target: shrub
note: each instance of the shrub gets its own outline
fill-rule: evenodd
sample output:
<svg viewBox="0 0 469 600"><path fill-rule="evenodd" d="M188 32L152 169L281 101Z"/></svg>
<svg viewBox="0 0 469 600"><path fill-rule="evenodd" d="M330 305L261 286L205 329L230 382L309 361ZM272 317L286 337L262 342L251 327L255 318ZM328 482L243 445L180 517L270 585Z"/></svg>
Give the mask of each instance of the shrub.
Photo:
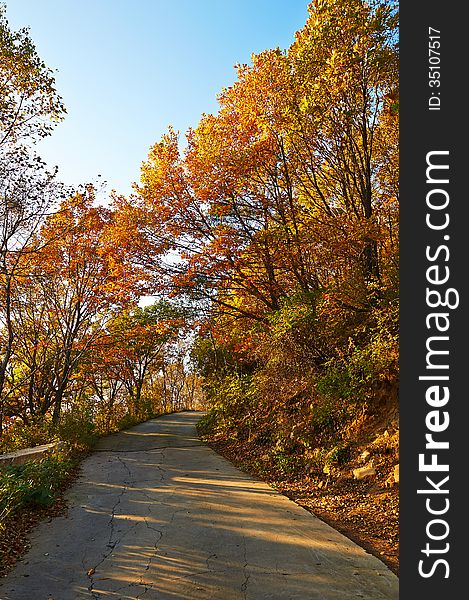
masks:
<svg viewBox="0 0 469 600"><path fill-rule="evenodd" d="M90 449L94 444L98 437L97 431L91 415L87 410L83 411L73 410L63 414L59 423L53 430L53 434L55 438L68 442L73 451L84 452Z"/></svg>
<svg viewBox="0 0 469 600"><path fill-rule="evenodd" d="M59 439L51 434L51 424L50 419L44 419L41 421L34 421L26 425L19 421L14 423L5 431L0 439L0 452L10 452L25 448L32 447L52 442Z"/></svg>
<svg viewBox="0 0 469 600"><path fill-rule="evenodd" d="M136 416L129 413L127 413L120 419L117 425L117 430L121 430L129 428L133 426L134 426L142 421L142 419L140 419Z"/></svg>
<svg viewBox="0 0 469 600"><path fill-rule="evenodd" d="M30 504L45 506L51 504L55 499L63 483L69 475L73 466L74 462L62 456L58 455L35 462L31 461L23 465L12 465L0 469L0 530L2 527L5 519L25 505Z"/></svg>
<svg viewBox="0 0 469 600"><path fill-rule="evenodd" d="M217 415L214 411L210 411L199 420L196 425L198 433L202 436L212 434L216 431L217 427Z"/></svg>

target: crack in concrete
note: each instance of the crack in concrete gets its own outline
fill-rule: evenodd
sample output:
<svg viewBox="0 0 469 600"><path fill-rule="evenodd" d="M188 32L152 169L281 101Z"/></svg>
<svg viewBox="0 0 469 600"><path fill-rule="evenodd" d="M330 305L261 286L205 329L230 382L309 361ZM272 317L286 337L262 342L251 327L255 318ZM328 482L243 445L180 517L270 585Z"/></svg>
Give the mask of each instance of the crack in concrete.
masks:
<svg viewBox="0 0 469 600"><path fill-rule="evenodd" d="M128 484L130 488L136 483L133 479L132 472L128 465L127 464L122 458L118 456L117 459L128 473L130 481L128 481L124 480L124 483Z"/></svg>
<svg viewBox="0 0 469 600"><path fill-rule="evenodd" d="M94 575L96 571L111 555L117 545L129 532L137 527L139 523L136 523L127 530L124 534L112 541L114 535L115 523L115 519L117 508L121 502L124 495L133 485L132 476L132 472L126 463L118 456L118 460L127 472L128 472L130 481L124 481L125 485L112 506L110 518L108 522L108 526L110 529L108 540L106 546L109 550L103 554L101 560L87 571L87 575L90 580L90 584L88 590L95 600L99 600L99 598L93 590L94 586L95 586Z"/></svg>
<svg viewBox="0 0 469 600"><path fill-rule="evenodd" d="M160 480L159 483L163 483L166 477L167 471L162 465L163 461L166 460L165 453L166 448L163 448L161 452L161 463L157 463L154 465L158 471L160 476Z"/></svg>
<svg viewBox="0 0 469 600"><path fill-rule="evenodd" d="M244 580L241 586L241 592L243 595L244 600L248 599L247 598L247 589L251 575L251 574L247 573L248 562L247 557L247 552L246 539L243 534L243 555L244 561L243 570Z"/></svg>
<svg viewBox="0 0 469 600"><path fill-rule="evenodd" d="M128 590L131 588L145 587L143 588L145 589L141 592L142 593L138 592L137 596L135 596L134 600L138 600L150 590L154 587L150 584L147 585L145 582L141 581L137 582L132 582L120 587L115 589L112 593L118 593L122 591L123 590Z"/></svg>
<svg viewBox="0 0 469 600"><path fill-rule="evenodd" d="M135 587L143 587L144 589L140 594L140 591L134 600L138 600L150 590L153 589L153 584L144 580L145 574L149 569L154 556L150 556L147 561L146 565L143 570L145 572L139 576L139 582L134 581L127 584L116 589L115 592L117 593L123 590ZM158 551L157 544L154 545L155 549L154 554Z"/></svg>
<svg viewBox="0 0 469 600"><path fill-rule="evenodd" d="M208 572L212 571L212 568L211 568L209 563L212 558L218 558L217 554L213 553L206 558L206 565Z"/></svg>
<svg viewBox="0 0 469 600"><path fill-rule="evenodd" d="M124 486L122 490L119 494L112 508L108 525L110 529L108 541L106 545L108 549L104 554L99 562L87 571L90 582L88 589L94 599L98 598L93 589L96 584L95 577L95 573L98 569L112 554L116 547L128 534L138 526L138 522L128 528L124 534L114 539L116 513L124 495L127 491L134 488L136 483L142 483L134 478L132 471L126 461L118 455L116 458L125 470L128 475L124 480ZM144 587L143 592L136 597L136 600L141 597L154 587L150 582L145 581L145 573L149 571L151 564L159 550L158 544L163 536L164 532L150 524L145 517L144 522L146 527L157 534L157 538L154 544L154 550L153 555L149 556L143 569L144 572L139 576L140 581L130 583L115 592L131 587L140 586ZM159 483L163 482L166 476L166 470L158 464L153 465L158 469L159 475ZM143 490L139 490L151 503L155 501L149 494ZM164 452L168 447L158 449L161 453L161 461L164 461ZM86 569L85 562L86 553L82 560L83 568ZM151 514L151 504L149 504L148 509L149 514ZM172 514L172 521L175 513Z"/></svg>
<svg viewBox="0 0 469 600"><path fill-rule="evenodd" d="M178 575L179 580L180 579L187 579L189 578L207 574L213 574L215 573L220 574L229 572L231 569L226 568L228 569L213 569L201 571L193 572L184 575Z"/></svg>
<svg viewBox="0 0 469 600"><path fill-rule="evenodd" d="M176 514L183 512L187 512L187 509L185 508L180 508L182 509L177 509L173 510L173 512L169 521L168 525L172 525L174 521Z"/></svg>
<svg viewBox="0 0 469 600"><path fill-rule="evenodd" d="M144 522L147 528L148 529L156 532L159 536L154 545L155 545L155 549L157 549L157 545L160 541L164 534L164 532L162 530L158 529L152 525L148 523L148 522L146 518L144 518Z"/></svg>
<svg viewBox="0 0 469 600"><path fill-rule="evenodd" d="M241 587L241 593L242 593L245 600L247 599L247 589L251 575L250 574L246 574L248 575L245 575L245 579Z"/></svg>
<svg viewBox="0 0 469 600"><path fill-rule="evenodd" d="M153 589L152 585L151 587L146 587L144 591L141 595L138 595L135 599L135 600L139 600L149 591ZM153 596L153 599L156 600L157 600L158 596Z"/></svg>
<svg viewBox="0 0 469 600"><path fill-rule="evenodd" d="M138 527L139 523L134 523L119 537L112 541L111 540L113 533L111 531L108 542L106 546L108 550L102 557L100 561L96 565L92 567L87 571L87 575L90 580L90 585L87 590L95 597L95 592L92 590L95 585L95 576L96 572L101 565L110 557L116 548L129 533L134 530ZM114 523L110 526L114 529ZM86 569L85 565L83 569ZM97 578L100 580L101 578Z"/></svg>
<svg viewBox="0 0 469 600"><path fill-rule="evenodd" d="M139 576L140 580L138 583L134 582L125 587L139 586L144 588L143 592L138 594L134 600L138 600L149 591L153 589L153 584L144 580L146 574L149 570L151 566L152 561L156 556L159 550L158 544L163 536L163 531L160 530L149 524L146 518L144 520L146 528L156 532L159 535L154 544L154 549L153 554L149 556L145 566L143 570L144 572Z"/></svg>
<svg viewBox="0 0 469 600"><path fill-rule="evenodd" d="M174 510L174 505L154 497L147 492L143 490L139 490L139 493L148 499L149 503L147 509L149 514L152 514L152 510L153 504L157 508L162 507L166 507L171 510ZM185 511L187 509L177 509L175 512Z"/></svg>

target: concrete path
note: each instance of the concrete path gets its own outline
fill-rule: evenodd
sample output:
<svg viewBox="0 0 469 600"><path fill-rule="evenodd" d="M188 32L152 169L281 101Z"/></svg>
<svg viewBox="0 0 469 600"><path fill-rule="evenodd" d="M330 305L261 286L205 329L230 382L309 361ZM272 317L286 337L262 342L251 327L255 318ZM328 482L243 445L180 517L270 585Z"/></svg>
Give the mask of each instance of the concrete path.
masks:
<svg viewBox="0 0 469 600"><path fill-rule="evenodd" d="M146 600L276 600L284 599L313 600L398 599L398 579L377 559L267 485L244 474L199 441L194 427L201 413L187 412L162 417L101 440L96 452L84 461L81 476L68 493L69 514L40 525L31 537L32 549L0 585L0 600L95 600L99 599Z"/></svg>

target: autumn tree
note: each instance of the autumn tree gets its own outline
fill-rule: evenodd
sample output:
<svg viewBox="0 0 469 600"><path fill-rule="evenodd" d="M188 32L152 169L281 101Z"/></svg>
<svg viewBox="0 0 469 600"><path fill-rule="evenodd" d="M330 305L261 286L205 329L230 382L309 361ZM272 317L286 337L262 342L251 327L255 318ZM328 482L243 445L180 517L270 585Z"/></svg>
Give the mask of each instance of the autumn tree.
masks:
<svg viewBox="0 0 469 600"><path fill-rule="evenodd" d="M94 194L90 189L86 195L80 194L63 202L57 212L48 217L34 241L41 248L30 255L28 273L23 282L24 289L16 304L16 324L22 326L24 332L31 335L18 342L16 354L16 369L21 371L28 388L28 402L23 404L21 415L38 413L43 415L52 409L54 423L59 420L64 398L72 377L81 359L99 336L103 334L105 325L114 312L134 298L133 291L115 268L112 259L112 249L107 246L106 231L111 218L109 209L93 206Z"/></svg>
<svg viewBox="0 0 469 600"><path fill-rule="evenodd" d="M15 32L10 29L6 16L5 5L0 5L0 146L20 142L28 142L46 136L51 132L54 124L63 118L65 111L62 101L55 88L55 80L52 72L39 57L27 28Z"/></svg>
<svg viewBox="0 0 469 600"><path fill-rule="evenodd" d="M25 281L29 279L35 252L39 252L41 244L38 237L40 229L45 220L55 209L57 202L66 195L67 191L65 187L56 181L55 173L49 171L38 157L32 156L23 148L14 148L9 152L2 150L0 158L0 336L1 343L0 382L0 398L4 399L5 380L16 341L20 338L20 330L14 328L14 315Z"/></svg>
<svg viewBox="0 0 469 600"><path fill-rule="evenodd" d="M332 215L338 219L343 213L348 220L357 222L362 247L361 256L366 281L380 281L378 243L380 236L378 215L381 202L382 189L376 176L387 158L376 138L391 97L395 103L398 72L397 51L397 7L391 3L335 0L331 2L319 0L310 5L310 17L289 50L288 57L294 80L294 92L291 98L292 125L287 128L287 138L297 162L299 188L310 204L326 216Z"/></svg>
<svg viewBox="0 0 469 600"><path fill-rule="evenodd" d="M164 410L179 410L192 408L201 402L201 381L189 359L192 345L193 339L185 337L175 340L168 346L162 360L160 375L155 381L158 393L161 398Z"/></svg>
<svg viewBox="0 0 469 600"><path fill-rule="evenodd" d="M387 365L380 373L395 371L397 277L398 165L397 7L394 2L320 0L310 3L308 19L288 51L268 50L252 57L252 64L237 66L237 81L218 95L219 109L215 115L203 115L197 127L186 134L187 145L183 151L177 133L171 129L150 150L133 203L126 212L133 224L132 235L142 250L139 259L153 276L153 292L189 296L199 309L203 341L214 362L206 383L223 406L223 397L238 394L240 412L254 410L240 396L256 398L260 406L267 397L279 399L263 412L267 420L271 409L279 417L287 403L279 389L312 394L312 381L347 381L349 395L360 373L375 371L368 365ZM267 381L277 381L273 389Z"/></svg>
<svg viewBox="0 0 469 600"><path fill-rule="evenodd" d="M114 428L129 410L124 395L125 388L122 373L122 352L114 337L108 333L104 333L99 336L88 350L82 357L78 366L77 379L85 390L87 395L93 402L93 410L95 417L95 422L100 431L108 433Z"/></svg>
<svg viewBox="0 0 469 600"><path fill-rule="evenodd" d="M156 254L180 253L181 261L168 264L169 285L211 298L230 313L261 320L296 289L308 296L334 283L350 306L362 310L367 301L367 287L379 285L381 278L377 243L383 239L383 224L380 220L383 181L377 179L387 160L385 145L378 140L385 105L396 92L396 13L390 4L369 4L357 0L353 2L318 2L310 5L310 18L288 52L267 51L253 57L253 64L238 66L238 81L220 94L218 114L203 116L197 128L187 134L187 151L180 153L177 133L171 130L152 149L142 171L141 195L144 230ZM361 270L364 294L359 291L360 282L348 293L344 283Z"/></svg>
<svg viewBox="0 0 469 600"><path fill-rule="evenodd" d="M1 4L0 9L0 353L0 435L2 428L6 376L11 370L10 362L18 334L13 325L13 313L21 279L28 276L29 258L34 250L32 242L45 218L68 192L55 180L55 171L48 171L44 163L30 149L31 144L50 133L55 123L61 119L65 111L61 100L56 91L52 73L41 60L26 29L15 32L10 30L5 14L5 7Z"/></svg>
<svg viewBox="0 0 469 600"><path fill-rule="evenodd" d="M145 414L143 393L144 387L152 372L158 372L163 368L166 350L169 343L177 338L180 330L184 324L184 320L178 308L166 302L162 301L142 308L138 307L131 308L118 314L107 326L107 334L119 356L119 367L115 373L116 380L120 381L124 387L130 399L130 411L135 415Z"/></svg>

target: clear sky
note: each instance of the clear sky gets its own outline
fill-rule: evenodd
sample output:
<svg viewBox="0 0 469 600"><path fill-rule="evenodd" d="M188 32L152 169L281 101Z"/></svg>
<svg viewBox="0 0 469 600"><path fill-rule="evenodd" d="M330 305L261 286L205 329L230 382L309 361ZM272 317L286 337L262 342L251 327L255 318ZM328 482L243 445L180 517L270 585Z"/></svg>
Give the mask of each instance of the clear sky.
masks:
<svg viewBox="0 0 469 600"><path fill-rule="evenodd" d="M28 26L40 56L56 73L57 86L69 113L50 138L39 143L38 152L50 165L59 165L59 177L66 183L75 184L97 181L98 174L108 182L107 191L114 189L123 194L130 194L131 182L138 181L140 166L152 144L158 140L169 124L183 133L191 126L196 126L202 113L217 111L216 95L225 86L231 85L235 78L234 64L249 63L251 54L273 47L287 48L294 39L294 33L306 22L308 0L6 0L8 20L12 29Z"/></svg>

